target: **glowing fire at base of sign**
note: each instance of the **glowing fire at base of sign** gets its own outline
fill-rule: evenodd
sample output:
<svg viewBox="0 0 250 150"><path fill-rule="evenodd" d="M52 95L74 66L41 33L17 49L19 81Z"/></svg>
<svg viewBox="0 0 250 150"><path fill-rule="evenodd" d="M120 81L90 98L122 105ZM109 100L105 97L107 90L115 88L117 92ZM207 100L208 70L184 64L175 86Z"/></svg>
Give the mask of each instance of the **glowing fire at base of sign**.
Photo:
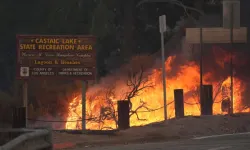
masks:
<svg viewBox="0 0 250 150"><path fill-rule="evenodd" d="M188 63L180 66L178 72L171 76L171 65L175 58L174 55L166 60L166 69L168 73L167 82L167 93L168 113L168 117L171 118L175 117L175 113L173 99L174 101L174 89L184 89L184 101L185 115L200 115L199 94L199 66L193 62ZM111 83L116 83L114 87L115 92L114 93L102 86L98 87L94 87L87 92L87 118L92 118L87 121L87 129L113 129L117 128L116 121L116 101L120 99L121 89L125 89L127 84L119 81L115 82ZM161 77L161 70L154 69L152 74L148 76L148 80L154 83L154 87L142 90L138 95L132 99L133 105L133 110L138 109L137 113L131 116L130 121L131 121L130 126L138 126L148 124L154 122L162 121L164 117L162 108L163 104L163 100ZM212 74L208 73L204 75L204 84L212 84L214 89L213 90L214 97L213 114L221 114L225 113L222 109L222 101L230 97L230 92L224 90L230 88L230 76L219 81L215 80L211 82ZM75 122L72 121L81 120L81 96L79 95L73 99L69 106L69 110L67 120L68 121L65 126L66 129L81 129L81 121ZM242 81L238 78L234 78L234 112L250 112L250 109L243 110L242 93L245 87Z"/></svg>

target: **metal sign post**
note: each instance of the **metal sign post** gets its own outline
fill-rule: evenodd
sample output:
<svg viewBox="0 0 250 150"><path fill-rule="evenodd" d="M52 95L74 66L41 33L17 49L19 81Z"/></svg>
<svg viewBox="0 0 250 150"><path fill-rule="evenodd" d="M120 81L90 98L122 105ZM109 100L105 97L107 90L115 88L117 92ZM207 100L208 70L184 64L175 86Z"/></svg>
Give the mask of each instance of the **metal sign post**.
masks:
<svg viewBox="0 0 250 150"><path fill-rule="evenodd" d="M86 130L86 97L87 85L87 81L82 81L82 132L85 132Z"/></svg>
<svg viewBox="0 0 250 150"><path fill-rule="evenodd" d="M201 26L200 31L200 103L202 100L202 94L203 96L202 91L203 91L202 89L203 85L202 87L203 83L203 33L202 35L203 31L202 33L203 30Z"/></svg>
<svg viewBox="0 0 250 150"><path fill-rule="evenodd" d="M26 124L25 126L27 129L28 125L28 82L26 81L24 81L23 86L23 106L25 109L25 122Z"/></svg>
<svg viewBox="0 0 250 150"><path fill-rule="evenodd" d="M164 119L167 120L167 105L166 90L166 78L165 63L165 56L164 41L164 34L167 30L166 21L166 17L167 16L163 15L159 17L159 29L161 36L161 44L162 60L162 72L163 88L163 93L164 109Z"/></svg>

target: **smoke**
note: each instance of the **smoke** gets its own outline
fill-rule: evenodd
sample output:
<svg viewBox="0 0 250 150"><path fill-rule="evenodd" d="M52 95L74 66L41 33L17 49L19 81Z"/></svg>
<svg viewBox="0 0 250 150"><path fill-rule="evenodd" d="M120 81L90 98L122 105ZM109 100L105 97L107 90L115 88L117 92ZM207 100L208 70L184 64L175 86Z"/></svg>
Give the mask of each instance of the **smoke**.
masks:
<svg viewBox="0 0 250 150"><path fill-rule="evenodd" d="M125 64L111 74L105 77L101 78L100 82L99 83L92 86L88 89L87 95L95 95L98 91L102 91L111 87L111 86L115 86L115 95L119 95L122 97L116 97L116 98L121 100L125 98L124 95L128 89L127 84L126 86L128 79L129 81L129 73L135 73L135 74L139 72L143 69L143 74L144 74L143 78L146 78L152 74L153 69L161 68L160 67L159 59L156 59L150 55L145 54L143 55L139 55L133 56L128 64Z"/></svg>
<svg viewBox="0 0 250 150"><path fill-rule="evenodd" d="M157 57L154 55L141 55L139 56L134 56L128 64L124 65L117 70L113 74L106 77L102 78L100 84L94 86L89 89L87 93L92 93L105 88L108 88L111 84L116 85L123 85L116 89L117 96L122 94L126 89L126 82L128 79L128 72L132 70L137 72L142 64L146 69L145 76L152 74L154 70L161 70L162 64L161 57ZM230 76L230 50L232 50L224 45L213 45L203 44L203 75L206 80L205 82L208 84L212 84L216 81L221 81L225 79ZM166 65L167 77L171 78L177 76L177 75L183 67L194 66L199 67L197 68L199 71L200 63L200 47L198 43L198 45L190 44L186 42L185 37L183 37L181 41L180 46L176 46L182 49L180 50L165 50L172 54L171 57L167 58ZM249 80L250 72L246 70L245 65L249 64L248 57L244 55L244 53L235 50L233 54L234 66L234 77L239 79L244 82L244 86L250 87ZM248 88L243 92L242 98L242 102L246 105L250 105L250 101L246 98L250 96ZM242 91L244 88L242 86Z"/></svg>
<svg viewBox="0 0 250 150"><path fill-rule="evenodd" d="M112 72L112 74L102 78L101 79L99 83L92 86L88 89L88 93L96 93L96 91L106 88L110 87L111 84L117 85L122 84L124 85L128 79L128 73L132 71L133 72L137 72L143 67L145 71L145 76L150 75L151 75L153 70L158 69L156 70L161 70L162 66L162 61L160 56L144 54L140 55L137 55L132 57L129 63L122 66L118 69ZM164 51L170 51L166 53L171 53L171 56L175 56L175 59L170 62L172 67L166 70L169 73L168 76L175 76L179 69L178 66L180 66L183 64L188 63L189 60L192 60L193 52L193 47L185 41L185 37L183 37L182 40L181 45L177 47L182 49L182 51L171 49L172 50L167 49ZM123 90L125 89L120 89Z"/></svg>
<svg viewBox="0 0 250 150"><path fill-rule="evenodd" d="M194 46L191 44L187 42L185 37L184 36L181 40L181 50L183 51L181 51L186 60L192 60L193 55L194 51L192 50L194 50Z"/></svg>

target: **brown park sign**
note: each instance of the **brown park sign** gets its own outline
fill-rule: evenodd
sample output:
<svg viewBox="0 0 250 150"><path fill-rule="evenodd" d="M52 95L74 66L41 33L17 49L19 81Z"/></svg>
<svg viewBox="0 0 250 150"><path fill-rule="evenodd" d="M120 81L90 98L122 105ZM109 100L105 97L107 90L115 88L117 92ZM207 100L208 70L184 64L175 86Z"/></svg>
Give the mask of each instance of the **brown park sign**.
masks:
<svg viewBox="0 0 250 150"><path fill-rule="evenodd" d="M92 36L79 36L39 35L17 35L17 78L19 79L42 78L40 77L53 78L61 78L61 77L73 79L88 80L95 80L96 54L95 44L96 42L96 38Z"/></svg>

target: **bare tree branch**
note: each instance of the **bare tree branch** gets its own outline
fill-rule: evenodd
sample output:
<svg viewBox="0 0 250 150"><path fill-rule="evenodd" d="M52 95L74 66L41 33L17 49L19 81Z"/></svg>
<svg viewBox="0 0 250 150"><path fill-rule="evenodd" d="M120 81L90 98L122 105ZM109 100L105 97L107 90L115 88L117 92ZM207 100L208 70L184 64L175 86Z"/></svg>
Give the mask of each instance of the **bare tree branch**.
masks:
<svg viewBox="0 0 250 150"><path fill-rule="evenodd" d="M247 106L243 107L243 108L238 111L241 112L242 112L246 110L246 109L250 109L250 106Z"/></svg>
<svg viewBox="0 0 250 150"><path fill-rule="evenodd" d="M153 86L154 85L150 82L148 80L145 76L144 78L144 72L145 74L144 69L142 65L139 72L130 71L128 74L129 80L128 78L127 85L129 87L129 91L126 94L126 99L129 101L130 105L130 109L131 111L132 107L131 99L139 95L139 93L143 90L147 88L152 88Z"/></svg>
<svg viewBox="0 0 250 150"><path fill-rule="evenodd" d="M128 78L127 85L129 89L126 93L125 99L128 100L129 103L130 117L133 115L136 115L138 120L146 120L144 119L140 119L138 114L138 110L143 109L149 110L150 109L146 107L146 103L142 100L140 100L140 104L135 110L131 110L133 109L133 105L131 100L135 97L139 96L140 92L148 88L152 88L155 86L147 79L149 78L145 77L145 71L142 65L140 66L140 70L135 72L134 70L130 70L128 73Z"/></svg>
<svg viewBox="0 0 250 150"><path fill-rule="evenodd" d="M222 100L215 102L215 101L217 97L221 92L222 87L223 83L226 79L226 78L223 79L220 81L219 82L216 87L217 87L217 90L213 92L215 92L215 95L213 99L213 103L221 103L222 101Z"/></svg>
<svg viewBox="0 0 250 150"><path fill-rule="evenodd" d="M111 129L111 127L102 127L105 125L105 121L114 121L117 129L118 124L117 117L115 102L114 103L112 98L116 97L115 96L115 87L116 86L112 85L104 89L97 92L99 96L100 95L104 95L101 97L99 97L99 101L100 100L104 102L100 109L100 112L96 119L91 119L90 122L98 123L99 127L98 128L102 130L107 129Z"/></svg>
<svg viewBox="0 0 250 150"><path fill-rule="evenodd" d="M142 4L149 3L160 3L158 2L164 3L168 3L176 5L182 7L185 11L186 13L188 9L189 10L195 11L202 15L204 15L204 13L202 11L195 8L184 5L181 1L175 0L143 0L141 1L137 4L137 7L141 6Z"/></svg>

